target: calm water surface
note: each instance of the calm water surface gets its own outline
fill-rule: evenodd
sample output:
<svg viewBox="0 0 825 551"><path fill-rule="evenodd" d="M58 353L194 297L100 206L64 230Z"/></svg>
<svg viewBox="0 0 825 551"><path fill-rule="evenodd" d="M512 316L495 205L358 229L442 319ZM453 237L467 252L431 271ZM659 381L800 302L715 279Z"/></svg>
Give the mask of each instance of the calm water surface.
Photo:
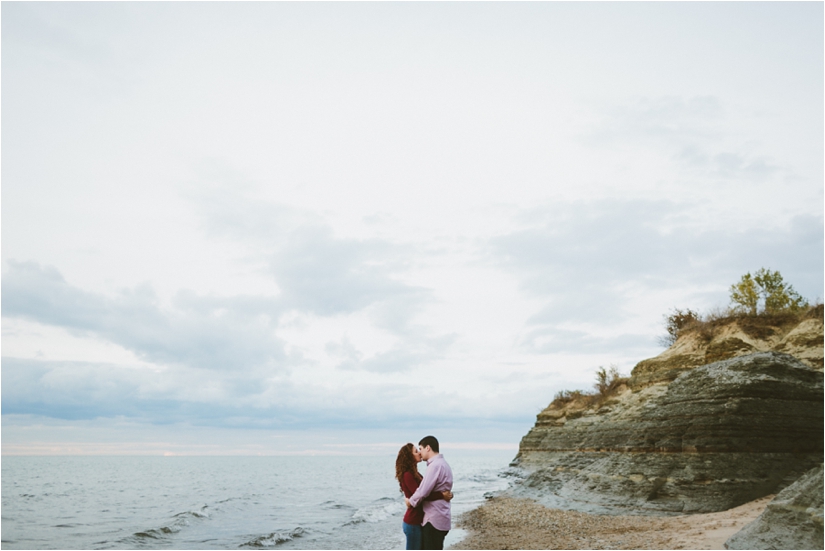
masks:
<svg viewBox="0 0 825 551"><path fill-rule="evenodd" d="M394 477L394 455L377 457L24 457L2 457L2 548L7 549L113 549L134 548L163 549L218 548L349 549L404 549L401 521L405 507ZM504 472L513 452L478 455L445 456L455 472L453 517L482 503L485 493L503 490L509 485ZM449 533L447 544L462 537L459 529Z"/></svg>

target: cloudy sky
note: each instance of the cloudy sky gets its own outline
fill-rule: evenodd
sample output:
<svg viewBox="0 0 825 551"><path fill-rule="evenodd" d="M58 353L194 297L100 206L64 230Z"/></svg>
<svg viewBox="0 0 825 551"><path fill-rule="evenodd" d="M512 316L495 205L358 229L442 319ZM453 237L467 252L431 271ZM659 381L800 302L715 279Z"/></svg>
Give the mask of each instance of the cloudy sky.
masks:
<svg viewBox="0 0 825 551"><path fill-rule="evenodd" d="M614 365L627 374L639 360L659 354L663 315L675 306L703 311L727 305L729 286L748 270L775 268L811 301L823 296L823 4L806 3L2 3L2 453L353 453L388 450L433 432L449 450L513 449L558 390L590 387L597 367Z"/></svg>

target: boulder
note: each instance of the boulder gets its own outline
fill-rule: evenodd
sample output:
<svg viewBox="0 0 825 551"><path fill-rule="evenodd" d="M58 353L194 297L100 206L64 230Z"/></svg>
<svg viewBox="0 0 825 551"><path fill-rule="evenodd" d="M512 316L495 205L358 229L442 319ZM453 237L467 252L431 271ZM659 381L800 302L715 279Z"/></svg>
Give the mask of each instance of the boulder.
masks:
<svg viewBox="0 0 825 551"><path fill-rule="evenodd" d="M769 504L764 512L754 521L732 536L725 544L726 549L822 549L825 545L823 538L823 465L821 464L808 472L793 484L781 491Z"/></svg>

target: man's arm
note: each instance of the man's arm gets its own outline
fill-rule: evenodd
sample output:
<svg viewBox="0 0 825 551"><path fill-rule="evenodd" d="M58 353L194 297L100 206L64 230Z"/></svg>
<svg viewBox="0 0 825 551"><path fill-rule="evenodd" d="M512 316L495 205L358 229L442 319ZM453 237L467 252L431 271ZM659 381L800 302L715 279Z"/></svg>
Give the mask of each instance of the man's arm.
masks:
<svg viewBox="0 0 825 551"><path fill-rule="evenodd" d="M426 496L430 495L432 493L441 469L438 463L428 466L422 481L418 488L409 499L411 506L414 507Z"/></svg>
<svg viewBox="0 0 825 551"><path fill-rule="evenodd" d="M419 507L423 502L439 500L444 500L449 502L453 499L454 495L451 491L447 490L448 491L434 491L429 495L423 499L419 503ZM405 502L408 507L412 507L409 502L409 498L405 498Z"/></svg>
<svg viewBox="0 0 825 551"><path fill-rule="evenodd" d="M434 491L431 493L423 499L420 501L426 501L447 500L445 493L445 492L438 491Z"/></svg>

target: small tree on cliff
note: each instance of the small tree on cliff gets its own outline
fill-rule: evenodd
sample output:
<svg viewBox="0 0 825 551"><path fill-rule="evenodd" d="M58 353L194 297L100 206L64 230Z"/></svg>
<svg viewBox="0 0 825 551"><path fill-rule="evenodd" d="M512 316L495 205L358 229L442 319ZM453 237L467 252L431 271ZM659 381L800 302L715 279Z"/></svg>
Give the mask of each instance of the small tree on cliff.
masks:
<svg viewBox="0 0 825 551"><path fill-rule="evenodd" d="M749 272L741 278L739 282L731 286L730 291L730 298L731 302L734 306L734 310L756 315L759 299L759 292L757 289L756 282Z"/></svg>
<svg viewBox="0 0 825 551"><path fill-rule="evenodd" d="M627 382L627 378L623 377L615 365L611 365L608 370L601 366L596 373L596 382L594 386L600 396L604 398L608 396L620 385Z"/></svg>
<svg viewBox="0 0 825 551"><path fill-rule="evenodd" d="M797 312L809 306L808 302L796 292L790 284L785 283L779 272L761 268L753 276L749 273L745 274L738 282L730 287L730 298L735 311L743 312L753 315L760 313L759 306L762 313L773 314L785 312Z"/></svg>
<svg viewBox="0 0 825 551"><path fill-rule="evenodd" d="M674 308L672 313L665 315L665 327L667 334L659 339L661 345L668 347L674 344L681 333L688 326L698 323L701 320L699 314L690 309L681 310L683 309Z"/></svg>

